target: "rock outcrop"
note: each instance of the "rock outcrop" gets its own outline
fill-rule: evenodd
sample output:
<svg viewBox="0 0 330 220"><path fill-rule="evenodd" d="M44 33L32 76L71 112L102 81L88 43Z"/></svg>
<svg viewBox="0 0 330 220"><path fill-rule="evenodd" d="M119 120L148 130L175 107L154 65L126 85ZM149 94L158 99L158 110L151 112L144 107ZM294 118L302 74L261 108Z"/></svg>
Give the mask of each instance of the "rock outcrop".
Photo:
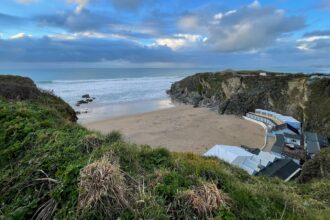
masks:
<svg viewBox="0 0 330 220"><path fill-rule="evenodd" d="M284 114L290 115L300 120L306 130L315 131L323 133L330 137L330 76L319 74L296 74L276 73L261 71L230 71L232 70L214 73L200 73L186 78L173 84L168 92L172 99L181 102L198 106L209 107L215 109L221 114L228 114L243 115L248 112L260 108L275 111Z"/></svg>

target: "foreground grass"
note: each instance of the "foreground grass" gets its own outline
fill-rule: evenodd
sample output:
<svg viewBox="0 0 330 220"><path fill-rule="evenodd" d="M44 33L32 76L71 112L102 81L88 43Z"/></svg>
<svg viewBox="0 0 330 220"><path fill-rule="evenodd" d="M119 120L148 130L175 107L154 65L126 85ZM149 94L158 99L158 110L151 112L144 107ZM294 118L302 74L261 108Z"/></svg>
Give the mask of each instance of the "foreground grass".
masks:
<svg viewBox="0 0 330 220"><path fill-rule="evenodd" d="M88 130L70 121L60 109L38 100L28 100L11 102L0 98L0 219L52 218L61 219L115 219L119 217L123 219L204 219L208 218L223 219L326 219L330 214L330 184L328 179L313 180L306 184L286 183L278 179L263 177L251 177L246 173L214 158L207 158L187 153L171 153L164 149L152 149L147 146L140 146L124 142L119 133L115 132L105 136Z"/></svg>

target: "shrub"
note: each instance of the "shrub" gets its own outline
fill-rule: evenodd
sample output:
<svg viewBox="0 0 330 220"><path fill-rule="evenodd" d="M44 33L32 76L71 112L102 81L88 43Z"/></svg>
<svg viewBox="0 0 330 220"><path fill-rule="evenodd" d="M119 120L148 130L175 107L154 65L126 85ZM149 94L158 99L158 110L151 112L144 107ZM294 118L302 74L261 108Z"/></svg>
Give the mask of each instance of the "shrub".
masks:
<svg viewBox="0 0 330 220"><path fill-rule="evenodd" d="M111 144L118 141L122 141L123 139L122 134L118 131L112 131L112 132L106 135L105 138L105 142L109 144Z"/></svg>
<svg viewBox="0 0 330 220"><path fill-rule="evenodd" d="M162 148L152 149L150 147L146 146L144 147L143 147L140 153L140 160L142 167L148 170L151 170L157 168L165 167L169 166L172 162L172 158L170 152L166 149Z"/></svg>
<svg viewBox="0 0 330 220"><path fill-rule="evenodd" d="M156 185L155 190L158 195L163 197L168 201L172 201L177 192L183 190L187 189L191 186L196 184L198 180L195 176L184 176L176 172L170 172L162 178L161 182Z"/></svg>

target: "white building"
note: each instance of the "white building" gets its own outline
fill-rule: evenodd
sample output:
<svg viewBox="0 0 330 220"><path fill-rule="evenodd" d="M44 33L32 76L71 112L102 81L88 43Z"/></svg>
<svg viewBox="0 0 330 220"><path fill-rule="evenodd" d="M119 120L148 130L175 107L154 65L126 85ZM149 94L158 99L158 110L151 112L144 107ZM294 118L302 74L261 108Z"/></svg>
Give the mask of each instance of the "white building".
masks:
<svg viewBox="0 0 330 220"><path fill-rule="evenodd" d="M283 158L272 153L268 152L261 151L257 154L252 153L242 148L237 146L220 145L216 145L213 147L204 154L204 156L213 156L227 162L232 165L236 166L244 170L251 175L262 176L260 175L277 177L283 179L284 181L288 181L299 174L300 170L300 165L296 163L291 159Z"/></svg>
<svg viewBox="0 0 330 220"><path fill-rule="evenodd" d="M262 151L257 155L253 154L242 148L237 146L220 145L216 145L213 147L204 154L204 156L213 156L217 157L222 160L227 162L244 170L251 175L258 173L262 169L266 167L278 158L271 153Z"/></svg>
<svg viewBox="0 0 330 220"><path fill-rule="evenodd" d="M275 120L280 122L284 124L287 124L300 131L301 131L301 122L290 116L283 115L278 113L261 109L257 109L256 108L255 113L269 117L275 119Z"/></svg>

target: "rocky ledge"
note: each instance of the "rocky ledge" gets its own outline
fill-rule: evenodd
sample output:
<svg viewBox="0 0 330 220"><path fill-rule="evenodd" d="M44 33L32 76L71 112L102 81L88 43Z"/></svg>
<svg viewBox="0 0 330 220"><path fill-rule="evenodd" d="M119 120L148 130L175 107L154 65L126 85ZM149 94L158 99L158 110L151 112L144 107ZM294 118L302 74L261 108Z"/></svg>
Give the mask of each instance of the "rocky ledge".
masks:
<svg viewBox="0 0 330 220"><path fill-rule="evenodd" d="M330 76L322 74L297 74L279 73L260 71L234 71L230 70L226 71L213 73L199 73L172 84L171 89L167 91L173 100L193 105L197 107L203 106L212 108L216 110L221 114L229 114L242 115L257 108L266 109L293 116L303 122L303 127L306 129L323 133L330 137Z"/></svg>

